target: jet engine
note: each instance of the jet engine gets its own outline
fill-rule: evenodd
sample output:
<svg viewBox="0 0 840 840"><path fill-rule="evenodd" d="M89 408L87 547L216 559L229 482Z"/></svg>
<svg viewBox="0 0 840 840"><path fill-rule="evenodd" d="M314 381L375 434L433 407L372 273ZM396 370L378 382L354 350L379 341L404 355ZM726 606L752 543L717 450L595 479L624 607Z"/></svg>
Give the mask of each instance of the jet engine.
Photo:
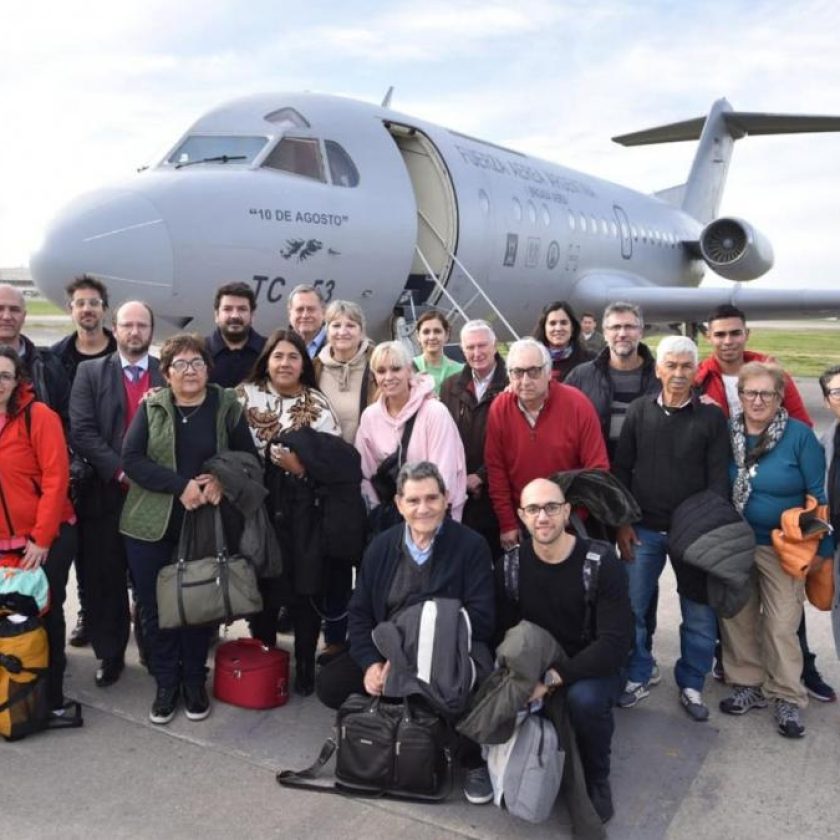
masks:
<svg viewBox="0 0 840 840"><path fill-rule="evenodd" d="M766 237L742 219L731 217L723 217L710 222L703 230L699 238L699 244L702 257L711 269L724 278L735 281L749 281L757 278L766 273L773 265L773 249Z"/></svg>

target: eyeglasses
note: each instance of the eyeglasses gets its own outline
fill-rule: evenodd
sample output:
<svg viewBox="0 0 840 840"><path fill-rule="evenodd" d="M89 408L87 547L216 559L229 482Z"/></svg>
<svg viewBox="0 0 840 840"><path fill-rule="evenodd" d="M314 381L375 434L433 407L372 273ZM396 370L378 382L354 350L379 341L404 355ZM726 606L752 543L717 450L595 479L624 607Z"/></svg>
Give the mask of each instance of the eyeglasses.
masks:
<svg viewBox="0 0 840 840"><path fill-rule="evenodd" d="M524 506L521 510L527 517L537 517L541 511L546 513L550 517L558 516L561 512L568 502L550 502L543 505L531 504Z"/></svg>
<svg viewBox="0 0 840 840"><path fill-rule="evenodd" d="M765 402L769 402L778 397L778 393L775 391L766 391L746 389L742 389L738 392L741 397L750 402L758 401Z"/></svg>
<svg viewBox="0 0 840 840"><path fill-rule="evenodd" d="M0 383L7 385L15 382L17 378L15 374L8 372L0 372Z"/></svg>
<svg viewBox="0 0 840 840"><path fill-rule="evenodd" d="M75 309L81 309L87 306L94 309L102 308L104 302L98 298L83 298L81 299L76 299L70 302L70 306Z"/></svg>
<svg viewBox="0 0 840 840"><path fill-rule="evenodd" d="M733 329L735 330L723 331L715 331L711 333L712 338L719 339L724 339L728 337L737 338L744 336L745 332L744 329Z"/></svg>
<svg viewBox="0 0 840 840"><path fill-rule="evenodd" d="M826 391L826 395L827 399L831 400L836 401L840 400L840 388L833 388Z"/></svg>
<svg viewBox="0 0 840 840"><path fill-rule="evenodd" d="M189 360L176 360L169 365L171 369L180 374L184 373L189 368L196 372L202 372L206 367L206 362L200 356Z"/></svg>
<svg viewBox="0 0 840 840"><path fill-rule="evenodd" d="M508 371L510 378L516 380L520 380L526 376L531 380L535 380L541 377L544 372L544 368L541 366L533 366L526 368L509 368Z"/></svg>
<svg viewBox="0 0 840 840"><path fill-rule="evenodd" d="M630 332L638 331L640 328L640 324L612 324L604 327L605 332L618 332L622 330Z"/></svg>

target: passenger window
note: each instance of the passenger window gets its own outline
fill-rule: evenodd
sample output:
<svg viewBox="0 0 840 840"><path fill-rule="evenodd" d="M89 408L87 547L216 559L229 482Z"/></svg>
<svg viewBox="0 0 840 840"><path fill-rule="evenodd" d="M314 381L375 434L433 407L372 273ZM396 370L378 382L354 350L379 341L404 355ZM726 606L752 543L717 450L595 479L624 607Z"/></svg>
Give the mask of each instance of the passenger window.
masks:
<svg viewBox="0 0 840 840"><path fill-rule="evenodd" d="M359 182L359 176L357 168L348 154L341 145L334 141L326 140L325 145L332 183L336 185L346 187L356 187Z"/></svg>
<svg viewBox="0 0 840 840"><path fill-rule="evenodd" d="M326 182L323 163L318 141L313 139L293 138L284 137L269 154L263 163L264 167L288 172L322 182Z"/></svg>

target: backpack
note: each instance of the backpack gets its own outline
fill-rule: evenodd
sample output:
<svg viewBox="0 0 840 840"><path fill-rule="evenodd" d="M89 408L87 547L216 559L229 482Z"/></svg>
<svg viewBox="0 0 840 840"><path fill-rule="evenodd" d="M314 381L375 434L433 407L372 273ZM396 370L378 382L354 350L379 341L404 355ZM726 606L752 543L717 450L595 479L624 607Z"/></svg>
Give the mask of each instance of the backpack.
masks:
<svg viewBox="0 0 840 840"><path fill-rule="evenodd" d="M585 607L582 638L583 644L589 644L594 638L593 626L594 620L593 608L597 597L599 575L601 562L606 553L613 550L609 543L599 540L589 540L589 547L586 554L582 573L585 597ZM505 592L508 599L515 603L519 602L519 577L520 569L519 546L515 546L503 555L502 562L502 569Z"/></svg>
<svg viewBox="0 0 840 840"><path fill-rule="evenodd" d="M506 743L489 746L487 754L487 765L493 787L495 804L505 809L515 816L533 823L543 822L549 817L560 789L563 773L565 754L561 749L554 723L539 714L527 714L517 724L515 731Z"/></svg>
<svg viewBox="0 0 840 840"><path fill-rule="evenodd" d="M0 616L0 733L6 740L14 741L45 728L48 723L49 714L46 679L48 671L49 650L46 631L36 615L7 614Z"/></svg>

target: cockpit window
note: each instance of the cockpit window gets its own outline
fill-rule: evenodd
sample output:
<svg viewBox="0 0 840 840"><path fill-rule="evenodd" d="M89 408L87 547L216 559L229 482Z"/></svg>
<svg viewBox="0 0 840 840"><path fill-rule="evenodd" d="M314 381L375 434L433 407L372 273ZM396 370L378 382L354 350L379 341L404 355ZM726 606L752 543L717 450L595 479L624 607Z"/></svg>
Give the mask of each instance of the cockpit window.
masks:
<svg viewBox="0 0 840 840"><path fill-rule="evenodd" d="M229 162L239 164L249 164L267 143L267 138L256 136L212 136L194 135L187 138L167 159L167 164L182 165L200 161L210 163L225 164Z"/></svg>
<svg viewBox="0 0 840 840"><path fill-rule="evenodd" d="M351 158L341 145L334 141L326 140L325 145L330 172L333 184L345 187L356 187L359 182L359 174Z"/></svg>
<svg viewBox="0 0 840 840"><path fill-rule="evenodd" d="M295 138L284 137L267 156L263 163L264 167L280 170L326 183L326 179L321 152L318 141L313 139Z"/></svg>

